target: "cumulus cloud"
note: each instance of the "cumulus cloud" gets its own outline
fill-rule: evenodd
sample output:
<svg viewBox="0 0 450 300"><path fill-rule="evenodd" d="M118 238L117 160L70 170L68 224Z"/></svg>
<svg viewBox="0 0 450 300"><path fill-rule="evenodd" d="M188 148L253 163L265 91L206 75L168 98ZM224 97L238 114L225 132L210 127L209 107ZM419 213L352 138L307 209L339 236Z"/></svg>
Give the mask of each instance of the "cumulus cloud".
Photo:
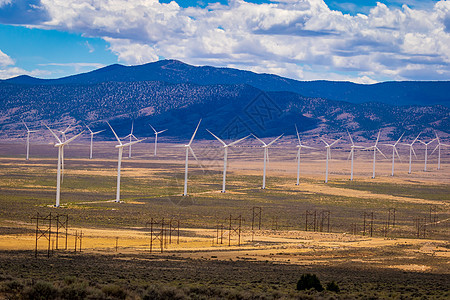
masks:
<svg viewBox="0 0 450 300"><path fill-rule="evenodd" d="M298 79L333 79L366 82L412 79L450 79L450 1L439 1L434 6L414 9L406 5L391 7L378 3L365 14L351 15L329 9L323 0L286 0L260 4L249 3L242 0L230 0L227 5L216 3L203 8L195 7L183 8L173 1L165 5L156 0L41 0L39 5L45 9L48 20L39 23L39 27L83 33L88 36L104 38L110 45L110 50L117 55L120 61L129 64L140 64L164 58L176 58L188 63L235 67L261 72L273 73Z"/></svg>
<svg viewBox="0 0 450 300"><path fill-rule="evenodd" d="M15 64L14 63L14 61L6 54L0 50L0 66L3 67L4 67Z"/></svg>

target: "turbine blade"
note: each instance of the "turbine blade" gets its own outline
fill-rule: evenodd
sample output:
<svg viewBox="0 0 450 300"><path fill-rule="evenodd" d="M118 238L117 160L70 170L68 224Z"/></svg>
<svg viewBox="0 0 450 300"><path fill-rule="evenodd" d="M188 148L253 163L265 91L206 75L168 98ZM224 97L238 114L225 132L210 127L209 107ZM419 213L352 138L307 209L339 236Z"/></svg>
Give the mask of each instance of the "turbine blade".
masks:
<svg viewBox="0 0 450 300"><path fill-rule="evenodd" d="M397 155L397 156L401 162L401 159L397 150L395 146L394 148L395 152Z"/></svg>
<svg viewBox="0 0 450 300"><path fill-rule="evenodd" d="M111 129L116 138L120 145L122 145L122 142L121 141L115 132L112 127L109 123L108 121L107 123Z"/></svg>
<svg viewBox="0 0 450 300"><path fill-rule="evenodd" d="M330 147L337 143L338 142L343 138L341 136L340 138L336 140L331 144L330 143Z"/></svg>
<svg viewBox="0 0 450 300"><path fill-rule="evenodd" d="M251 135L248 135L244 137L229 144L228 145L228 146L232 146L244 140L250 136Z"/></svg>
<svg viewBox="0 0 450 300"><path fill-rule="evenodd" d="M419 137L422 132L420 132L414 140L411 145L415 143Z"/></svg>
<svg viewBox="0 0 450 300"><path fill-rule="evenodd" d="M354 144L353 140L348 130L347 131L347 132L349 136L350 140L352 144L353 146Z"/></svg>
<svg viewBox="0 0 450 300"><path fill-rule="evenodd" d="M439 136L438 138L437 132L438 131L434 130L436 138L438 142L439 143L440 143Z"/></svg>
<svg viewBox="0 0 450 300"><path fill-rule="evenodd" d="M410 146L415 157L417 160L417 156L414 149L412 145Z"/></svg>
<svg viewBox="0 0 450 300"><path fill-rule="evenodd" d="M189 146L189 149L192 155L197 162L201 168L203 171L204 169L202 165L195 154L192 148Z"/></svg>
<svg viewBox="0 0 450 300"><path fill-rule="evenodd" d="M159 134L160 134L168 130L169 129L166 129L162 130L156 133Z"/></svg>
<svg viewBox="0 0 450 300"><path fill-rule="evenodd" d="M121 145L119 146L124 147L136 144L143 141L144 140L145 140L145 138L143 139L134 141Z"/></svg>
<svg viewBox="0 0 450 300"><path fill-rule="evenodd" d="M441 144L438 144L431 153L430 155L431 155L438 149Z"/></svg>
<svg viewBox="0 0 450 300"><path fill-rule="evenodd" d="M383 154L381 155L385 158L387 158L381 150L377 147L376 146L376 150L381 154Z"/></svg>
<svg viewBox="0 0 450 300"><path fill-rule="evenodd" d="M91 133L94 135L100 133L106 130L99 130L101 131L93 132Z"/></svg>
<svg viewBox="0 0 450 300"><path fill-rule="evenodd" d="M25 122L22 120L22 122L25 126L27 130L28 132L29 130L29 129Z"/></svg>
<svg viewBox="0 0 450 300"><path fill-rule="evenodd" d="M330 146L321 136L320 139L327 147Z"/></svg>
<svg viewBox="0 0 450 300"><path fill-rule="evenodd" d="M354 151L354 149L352 148L348 156L347 160L350 160L351 156Z"/></svg>
<svg viewBox="0 0 450 300"><path fill-rule="evenodd" d="M215 135L210 131L207 129L206 130L214 137L221 143L224 145L225 148L227 145L224 141Z"/></svg>
<svg viewBox="0 0 450 300"><path fill-rule="evenodd" d="M44 124L47 128L57 140L60 144L61 142L61 141L57 135L52 131L54 130L52 130L45 124Z"/></svg>
<svg viewBox="0 0 450 300"><path fill-rule="evenodd" d="M299 134L296 123L295 125L296 133L298 138L298 142L300 146L301 144L301 142Z"/></svg>
<svg viewBox="0 0 450 300"><path fill-rule="evenodd" d="M149 125L153 130L156 135L157 133L157 132L154 127L150 124Z"/></svg>
<svg viewBox="0 0 450 300"><path fill-rule="evenodd" d="M82 131L82 132L65 141L64 140L63 145L67 145L68 144L75 139L81 135L84 131Z"/></svg>
<svg viewBox="0 0 450 300"><path fill-rule="evenodd" d="M85 124L84 124L88 129L90 133L93 133L89 126Z"/></svg>
<svg viewBox="0 0 450 300"><path fill-rule="evenodd" d="M193 141L198 129L200 124L202 120L203 119L200 119L198 124L194 132L188 145L190 146Z"/></svg>
<svg viewBox="0 0 450 300"><path fill-rule="evenodd" d="M396 144L399 143L399 142L403 136L405 132L403 132L399 139L394 143L394 145L398 145Z"/></svg>
<svg viewBox="0 0 450 300"><path fill-rule="evenodd" d="M275 139L273 140L268 144L266 145L268 146L272 145L274 142L281 138L284 134L285 133L282 134Z"/></svg>
<svg viewBox="0 0 450 300"><path fill-rule="evenodd" d="M381 131L382 130L379 130L376 141L375 145L379 144L378 143Z"/></svg>
<svg viewBox="0 0 450 300"><path fill-rule="evenodd" d="M134 125L134 119L132 122L131 132L130 135L133 135Z"/></svg>
<svg viewBox="0 0 450 300"><path fill-rule="evenodd" d="M265 142L260 139L255 135L252 133L253 136L265 146L267 146Z"/></svg>

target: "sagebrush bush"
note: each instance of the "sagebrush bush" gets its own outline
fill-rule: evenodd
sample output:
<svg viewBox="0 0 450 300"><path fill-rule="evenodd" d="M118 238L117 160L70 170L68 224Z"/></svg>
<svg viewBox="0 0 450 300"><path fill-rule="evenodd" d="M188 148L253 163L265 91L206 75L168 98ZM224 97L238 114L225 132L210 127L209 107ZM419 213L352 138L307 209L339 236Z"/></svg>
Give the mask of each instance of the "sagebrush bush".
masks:
<svg viewBox="0 0 450 300"><path fill-rule="evenodd" d="M34 285L30 286L27 286L23 291L22 295L23 299L38 300L46 300L57 299L59 295L59 290L52 283L44 281L37 281Z"/></svg>
<svg viewBox="0 0 450 300"><path fill-rule="evenodd" d="M340 292L340 289L338 285L335 281L332 281L328 283L326 287L327 290L330 291L338 293Z"/></svg>
<svg viewBox="0 0 450 300"><path fill-rule="evenodd" d="M324 290L318 278L315 274L311 274L307 273L308 274L303 274L297 283L297 290L305 290L314 289L320 292Z"/></svg>

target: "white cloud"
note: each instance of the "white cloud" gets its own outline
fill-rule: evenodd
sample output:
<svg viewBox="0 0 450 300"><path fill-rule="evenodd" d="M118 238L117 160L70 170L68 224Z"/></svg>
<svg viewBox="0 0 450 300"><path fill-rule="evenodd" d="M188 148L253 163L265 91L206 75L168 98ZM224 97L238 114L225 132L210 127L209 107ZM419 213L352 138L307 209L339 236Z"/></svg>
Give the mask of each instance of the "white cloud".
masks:
<svg viewBox="0 0 450 300"><path fill-rule="evenodd" d="M110 50L118 55L120 61L129 64L138 64L157 60L161 57L180 59L188 63L224 66L239 66L244 69L278 74L304 80L317 79L337 79L365 82L386 80L421 79L450 79L448 68L450 61L450 1L439 1L432 7L412 9L405 5L400 8L393 8L379 2L367 15L360 14L353 16L330 10L322 0L287 0L261 4L248 3L242 0L229 1L229 5L212 4L205 8L182 8L174 2L163 4L156 0L41 0L50 18L40 27L78 32L90 36L101 37L110 43ZM316 78L316 74L324 77Z"/></svg>
<svg viewBox="0 0 450 300"><path fill-rule="evenodd" d="M36 70L28 71L21 68L15 67L9 67L4 69L0 69L0 79L6 79L14 77L21 75L27 75L35 77L50 75L50 72L41 70Z"/></svg>
<svg viewBox="0 0 450 300"><path fill-rule="evenodd" d="M11 3L13 1L11 0L0 0L0 7L6 6L7 5Z"/></svg>
<svg viewBox="0 0 450 300"><path fill-rule="evenodd" d="M14 63L13 59L12 59L6 54L0 50L0 66L6 67L5 66L13 65Z"/></svg>

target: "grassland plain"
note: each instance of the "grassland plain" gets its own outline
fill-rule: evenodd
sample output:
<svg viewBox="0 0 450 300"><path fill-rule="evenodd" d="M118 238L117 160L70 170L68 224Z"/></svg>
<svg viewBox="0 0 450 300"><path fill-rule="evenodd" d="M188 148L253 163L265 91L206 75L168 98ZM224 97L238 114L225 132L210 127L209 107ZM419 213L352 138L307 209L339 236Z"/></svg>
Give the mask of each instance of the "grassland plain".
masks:
<svg viewBox="0 0 450 300"><path fill-rule="evenodd" d="M322 162L305 164L300 186L295 186L295 163L287 166L285 162L270 161L266 190L261 190L261 164L248 153L241 159L236 155L230 159L230 172L227 178L227 194L220 193L222 175L219 164L206 163L203 171L193 160L189 172L189 197L181 197L184 175L184 161L179 149L161 146L161 156L152 159L147 144L133 148L133 159L124 159L121 192L123 203L114 203L117 164L114 152L109 152L109 144L101 144L97 150L98 159L85 160L86 144L71 144L66 153L65 172L61 195L62 209L53 209L56 177L56 153L47 145L39 145L37 156L28 161L13 153L20 153L18 145L0 146L0 234L4 243L21 242L26 246L0 252L1 276L1 295L8 298L30 295L45 288L55 298L75 293L96 298L141 298L146 295L152 298L284 298L449 298L449 208L450 194L448 169L405 175L405 166L399 165L399 177L382 176L372 181L358 176L354 182L347 181L344 170L348 167L345 159L335 161L329 184L325 184L317 171ZM88 232L96 228L101 231L92 237L86 236L86 251L80 255L69 252L58 252L49 259L34 259L31 250L34 246L32 217L39 213L43 215L50 213L69 214L71 227ZM138 236L147 234L146 223L152 218L180 219L182 228L183 243L167 254L151 255L143 251L149 242ZM217 225L224 224L230 216L243 216L243 248L210 247ZM341 293L295 292L295 282L306 272L317 274L324 283L334 280L340 285ZM305 210L320 212L329 209L332 236L308 235L305 231ZM254 242L251 236L252 210L255 206L262 207L262 228ZM417 239L415 220L419 218L435 217L439 224L428 224L426 236L428 240ZM374 239L361 236L364 212L374 212ZM396 209L396 227L389 230L388 239L384 239L384 229L390 207ZM121 236L122 247L119 253L112 251L112 242L120 230L129 230ZM108 231L113 232L104 246L95 246ZM389 162L380 162L379 171L389 174ZM353 226L357 227L357 236L350 235Z"/></svg>

